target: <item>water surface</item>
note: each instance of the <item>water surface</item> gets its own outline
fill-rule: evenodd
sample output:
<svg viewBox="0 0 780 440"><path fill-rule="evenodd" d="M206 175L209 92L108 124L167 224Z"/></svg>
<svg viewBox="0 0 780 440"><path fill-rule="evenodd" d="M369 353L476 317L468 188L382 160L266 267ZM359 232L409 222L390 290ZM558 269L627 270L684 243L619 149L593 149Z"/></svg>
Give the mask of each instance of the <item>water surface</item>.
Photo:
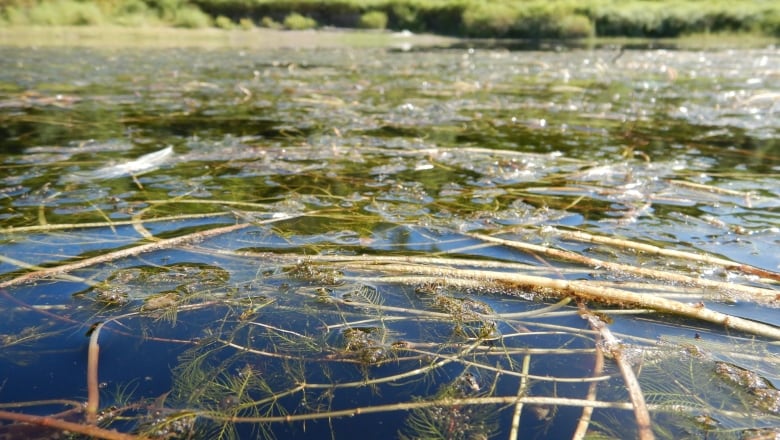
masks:
<svg viewBox="0 0 780 440"><path fill-rule="evenodd" d="M269 48L245 47L184 48L4 47L0 50L0 184L2 260L0 403L86 399L87 329L100 321L100 426L161 438L348 437L367 428L378 438L571 438L582 415L583 398L600 402L587 426L590 436L633 438L639 430L614 358L597 367L598 336L580 315L597 311L620 340L642 387L657 438L750 438L778 431L777 339L623 304L561 302L553 292L493 283L493 273L523 274L587 282L665 298L780 327L771 274L780 270L780 53L775 47L693 50L603 47L500 47L469 43L449 46ZM691 277L688 283L579 262L489 241L485 236L571 251L581 256ZM575 240L561 232L577 231L737 262L766 272L749 273L710 262L639 251L633 246ZM107 258L29 283L13 280L24 272L103 255ZM113 251L233 225L236 229L114 258ZM62 402L13 409L40 415L62 412ZM476 281L458 282L456 270L486 270ZM755 286L760 296L730 286ZM393 267L407 261L419 269ZM63 416L83 423L83 414ZM696 280L723 282L703 287Z"/></svg>

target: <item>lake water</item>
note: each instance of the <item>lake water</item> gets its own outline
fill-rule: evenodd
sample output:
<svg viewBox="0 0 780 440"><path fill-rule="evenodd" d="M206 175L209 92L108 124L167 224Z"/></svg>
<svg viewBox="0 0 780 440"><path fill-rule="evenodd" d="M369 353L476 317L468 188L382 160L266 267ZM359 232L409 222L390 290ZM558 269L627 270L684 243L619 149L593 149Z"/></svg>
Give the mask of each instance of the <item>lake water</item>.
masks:
<svg viewBox="0 0 780 440"><path fill-rule="evenodd" d="M98 322L99 427L155 438L363 438L368 431L375 438L632 438L642 435L641 411L634 411L617 357L630 364L651 418L655 438L766 438L780 434L778 274L780 263L780 50L773 46L704 49L606 44L591 47L490 45L476 41L416 46L413 39L372 47L332 44L282 48L229 45L200 48L0 46L0 345L0 410L46 415L92 427L86 410L89 332ZM588 289L611 289L726 314L730 322L745 318L759 327L734 327L630 300L587 296ZM50 430L11 423L0 426L3 438L51 438ZM610 345L592 323L601 322L622 343ZM549 286L562 279L574 283L562 290Z"/></svg>

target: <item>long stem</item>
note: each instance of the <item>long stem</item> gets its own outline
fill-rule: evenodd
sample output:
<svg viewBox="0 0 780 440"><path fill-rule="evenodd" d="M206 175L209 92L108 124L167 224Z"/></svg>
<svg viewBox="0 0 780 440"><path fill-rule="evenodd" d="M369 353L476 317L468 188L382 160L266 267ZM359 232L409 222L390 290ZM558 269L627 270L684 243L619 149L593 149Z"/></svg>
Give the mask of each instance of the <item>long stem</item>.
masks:
<svg viewBox="0 0 780 440"><path fill-rule="evenodd" d="M583 408L582 414L578 422L578 424L572 437L572 440L580 440L584 439L587 433L588 429L594 409L591 405ZM603 373L604 363L604 355L601 346L602 337L600 331L597 335L596 346L597 347L592 376L599 376ZM598 383L596 382L590 382L586 399L596 401ZM588 311L583 304L580 309L583 311Z"/></svg>
<svg viewBox="0 0 780 440"><path fill-rule="evenodd" d="M29 226L25 226L0 228L0 233L5 234L33 232L46 232L62 230L113 227L128 225L132 225L140 220L134 218L133 220L111 220L103 222L70 223L62 224L53 224L49 223ZM144 223L161 222L168 222L189 219L199 219L230 215L230 212L216 212L214 213L188 214L180 214L172 216L166 216L142 219Z"/></svg>
<svg viewBox="0 0 780 440"><path fill-rule="evenodd" d="M606 349L618 365L622 375L633 406L636 421L639 432L638 436L639 440L654 440L654 435L652 430L650 416L641 388L630 364L623 356L623 351L620 343L607 327L605 323L595 315L585 311L584 316L594 330L599 331L603 340L602 346Z"/></svg>
<svg viewBox="0 0 780 440"><path fill-rule="evenodd" d="M88 400L86 408L86 415L87 423L93 425L97 423L97 413L99 406L99 387L98 372L99 350L98 340L100 331L105 323L98 323L93 330L90 339L88 351L87 381L88 395Z"/></svg>
<svg viewBox="0 0 780 440"><path fill-rule="evenodd" d="M530 367L530 355L525 355L523 360L522 373L523 375L521 379L517 394L518 398L521 398L527 394L528 380L528 375ZM523 407L523 403L519 400L515 406L513 414L509 439L514 440L518 439L520 424L520 418ZM591 384L593 387L595 384Z"/></svg>
<svg viewBox="0 0 780 440"><path fill-rule="evenodd" d="M727 269L731 269L740 271L744 273L756 275L769 279L780 281L780 273L770 271L753 266L734 262L732 261L706 254L697 254L690 252L662 248L652 245L635 241L591 234L580 231L571 231L552 229L553 232L564 239L574 240L583 242L604 244L608 245L642 252L653 255L665 256L720 266Z"/></svg>
<svg viewBox="0 0 780 440"><path fill-rule="evenodd" d="M142 253L168 248L189 242L235 231L245 228L251 225L250 223L241 223L228 226L220 227L172 238L162 240L116 251L81 260L77 262L34 271L11 279L0 283L0 288L4 288L17 285L45 277L50 276L58 276L75 270L124 258L138 255Z"/></svg>
<svg viewBox="0 0 780 440"><path fill-rule="evenodd" d="M616 263L589 257L574 252L552 248L544 246L480 234L468 234L474 238L539 254L568 261L572 261L594 267L604 268L614 272L635 274L653 279L661 279L689 285L738 292L748 295L765 302L776 303L779 299L776 291L737 284L720 282L713 280L692 277L680 274L634 266L627 264Z"/></svg>
<svg viewBox="0 0 780 440"><path fill-rule="evenodd" d="M425 275L422 279L429 281L431 276L448 284L467 288L482 289L489 287L504 291L521 290L529 290L543 295L560 297L571 296L585 300L618 305L625 307L646 308L705 321L743 332L780 340L780 328L722 313L699 306L687 304L653 295L636 293L620 289L592 285L586 281L562 280L544 277L511 273L406 264L372 264L370 258L365 258L361 261L354 261L347 266L351 269L378 270L386 272L415 273Z"/></svg>
<svg viewBox="0 0 780 440"><path fill-rule="evenodd" d="M333 256L311 256L309 261L326 263L335 262L352 270L369 270L385 273L418 274L405 279L407 283L435 282L463 288L483 289L489 286L501 291L528 290L548 296L572 297L609 304L652 310L684 316L724 326L731 329L780 340L780 328L722 313L697 305L692 305L650 294L641 294L621 289L602 286L586 281L570 281L510 272L466 269L452 267L448 264L435 264L435 259L409 256L405 257ZM699 280L682 275L615 264L580 256L574 253L528 244L551 253L562 253L569 259L576 258L594 264L600 262L615 270L625 266L629 272L640 273L653 279L664 279L692 283L701 287L715 287L719 289L741 290L755 298L777 302L778 291L709 280ZM273 254L241 252L243 256L274 258ZM510 246L515 242L484 236ZM289 254L281 259L291 259ZM451 259L446 262L455 263Z"/></svg>
<svg viewBox="0 0 780 440"><path fill-rule="evenodd" d="M87 425L63 420L47 416L41 416L18 413L0 410L0 419L7 420L53 428L73 433L77 433L96 438L111 440L144 440L146 437L127 434L101 428L91 425Z"/></svg>

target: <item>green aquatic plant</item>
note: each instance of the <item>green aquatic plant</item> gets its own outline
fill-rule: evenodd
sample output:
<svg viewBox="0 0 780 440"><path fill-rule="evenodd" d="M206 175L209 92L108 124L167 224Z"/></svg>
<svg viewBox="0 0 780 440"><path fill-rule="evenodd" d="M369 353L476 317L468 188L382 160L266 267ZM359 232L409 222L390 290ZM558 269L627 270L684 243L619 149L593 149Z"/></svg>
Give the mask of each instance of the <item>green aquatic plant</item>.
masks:
<svg viewBox="0 0 780 440"><path fill-rule="evenodd" d="M103 410L94 398L88 413L109 427L122 420L134 420L136 434L170 438L209 436L236 438L248 423L262 436L274 437L274 422L343 417L350 412L411 410L403 436L489 436L506 405L515 408L519 427L520 414L529 413L542 430L557 418L559 409L571 405L626 411L634 405L623 403L625 387L609 376L575 378L580 383L607 381L598 398L578 401L558 393L554 384L573 379L534 372L537 364L548 370L566 362L555 357L604 354L609 362L625 362L637 369L638 389L654 419L662 419L671 437L681 430L704 430L720 435L740 424L739 412L759 412L775 418L771 385L741 369L706 359L695 343L602 345L594 340L594 334L572 326L547 326L543 320L558 313L579 314L562 304L518 313L504 311L490 296L516 296L547 289L544 298L559 295L560 284L538 276L506 274L511 264L439 257L345 256L280 254L264 264L277 270L260 270L251 263L246 277L239 271L229 275L219 265L174 264L152 268L128 267L111 272L101 283L77 296L99 297L121 291L107 289L106 284L124 288L123 303L115 306L130 313L109 319L110 332L130 330L124 322L142 324L144 336L175 343L155 335L175 322L158 320L162 316L175 316L178 324L206 311L215 316L196 339L189 340L172 373L175 382L166 396L150 404L136 403L132 396L117 394L112 409ZM400 401L382 406L350 409L339 398L341 392L366 388L383 395L386 385L398 382L441 391L416 402ZM569 283L568 295L609 293L607 302L629 304L634 297L613 287L586 288L584 284ZM484 384L490 376L516 379L517 395L498 394L497 386ZM358 366L354 379L329 383L337 364ZM609 416L596 409L587 423L608 433ZM553 339L549 349L530 349L523 341L541 336ZM606 309L587 314L598 328L613 311ZM90 356L91 377L96 378L102 351ZM261 261L269 255L241 251L242 261ZM412 285L405 295L390 294L389 285ZM747 346L743 356L758 357L763 345ZM91 336L93 342L106 333L106 323L99 323ZM216 252L214 257L234 259L233 252ZM729 409L722 403L736 399L742 406ZM457 366L455 379L440 383ZM291 324L309 322L303 332ZM34 330L38 338L52 337L49 333ZM97 380L92 378L88 389L97 390ZM303 399L304 406L291 406L291 402ZM244 280L228 288L233 277ZM21 281L7 280L9 286Z"/></svg>
<svg viewBox="0 0 780 440"><path fill-rule="evenodd" d="M349 356L353 356L362 363L369 365L378 363L383 361L388 357L389 348L382 343L383 337L381 329L368 327L354 327L343 330L342 334L345 341L343 349Z"/></svg>
<svg viewBox="0 0 780 440"><path fill-rule="evenodd" d="M325 268L312 264L304 258L289 269L288 274L293 278L302 280L314 283L318 285L334 285L339 283L339 281L342 276L337 270Z"/></svg>
<svg viewBox="0 0 780 440"><path fill-rule="evenodd" d="M398 434L400 439L461 439L465 440L476 439L487 439L495 435L498 429L497 415L499 409L487 405L473 406L444 405L439 407L434 405L418 408L411 410ZM450 383L443 385L435 395L430 398L433 402L446 402L450 399L462 398L467 396L486 395L480 392L480 385L471 373L465 372Z"/></svg>
<svg viewBox="0 0 780 440"><path fill-rule="evenodd" d="M473 298L453 296L444 289L434 289L434 293L424 299L430 309L450 314L453 324L453 337L475 338L485 340L495 340L501 338L494 321L489 318L494 312L488 304ZM416 290L418 292L429 290L431 286L418 286Z"/></svg>

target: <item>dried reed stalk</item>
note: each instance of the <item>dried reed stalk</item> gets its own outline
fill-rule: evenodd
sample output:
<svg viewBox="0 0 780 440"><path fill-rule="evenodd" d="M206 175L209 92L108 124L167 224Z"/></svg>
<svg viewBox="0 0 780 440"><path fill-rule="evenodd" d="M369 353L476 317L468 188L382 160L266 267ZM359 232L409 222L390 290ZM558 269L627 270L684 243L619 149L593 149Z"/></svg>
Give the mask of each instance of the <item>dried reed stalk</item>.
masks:
<svg viewBox="0 0 780 440"><path fill-rule="evenodd" d="M602 341L601 350L607 351L612 359L617 363L623 377L633 408L638 430L638 436L639 440L654 440L654 435L652 429L650 416L641 388L630 364L624 358L620 342L611 332L603 321L595 315L586 311L583 318L587 319L591 327L600 333Z"/></svg>
<svg viewBox="0 0 780 440"><path fill-rule="evenodd" d="M97 412L99 408L99 385L98 376L99 346L98 341L101 328L103 327L104 323L98 323L92 330L88 350L87 382L88 394L88 399L86 409L86 420L88 424L93 425L97 424Z"/></svg>
<svg viewBox="0 0 780 440"><path fill-rule="evenodd" d="M582 414L578 422L578 424L572 436L572 440L582 440L586 437L594 409L591 405L583 408ZM599 331L596 338L596 351L592 376L599 376L603 373L604 365L604 355L601 349L601 342L603 339ZM586 400L596 401L597 391L598 383L594 381L589 384ZM585 306L581 304L581 308L584 310Z"/></svg>
<svg viewBox="0 0 780 440"><path fill-rule="evenodd" d="M521 374L522 374L517 394L518 398L521 398L528 393L528 376L530 368L530 363L531 355L526 354L523 359ZM518 401L515 406L513 413L509 438L511 440L516 440L519 438L520 428L520 418L524 404L522 402ZM595 384L591 384L592 387Z"/></svg>
<svg viewBox="0 0 780 440"><path fill-rule="evenodd" d="M595 267L604 268L616 272L633 274L655 279L659 279L705 288L712 288L724 291L734 291L750 296L760 301L774 303L778 302L780 294L776 291L737 284L721 282L707 279L695 278L680 274L611 262L584 256L574 252L552 248L544 246L480 234L468 234L474 238L534 253L542 254L551 257Z"/></svg>
<svg viewBox="0 0 780 440"><path fill-rule="evenodd" d="M110 440L145 440L147 437L126 434L111 430L104 429L96 426L77 423L63 420L48 416L39 416L0 410L0 419L41 426L68 432L82 434L89 437ZM11 429L6 424L5 429Z"/></svg>
<svg viewBox="0 0 780 440"><path fill-rule="evenodd" d="M36 225L0 228L0 234L7 234L33 232L48 232L62 230L112 227L132 225L139 221L135 218L132 220L111 220L103 222L70 223L56 224L46 223ZM230 212L218 212L214 213L186 214L180 214L172 216L168 216L149 218L144 218L142 222L149 223L166 222L190 219L200 219L230 215Z"/></svg>
<svg viewBox="0 0 780 440"><path fill-rule="evenodd" d="M740 263L706 254L698 254L690 252L662 248L652 245L635 241L591 234L580 231L569 231L550 228L553 233L564 239L590 243L603 244L621 248L634 250L652 255L660 256L664 256L714 265L727 269L735 270L744 273L758 276L776 281L780 281L780 273L770 271L750 265Z"/></svg>
<svg viewBox="0 0 780 440"><path fill-rule="evenodd" d="M498 290L527 290L545 295L563 298L571 297L625 307L653 310L687 317L724 326L727 328L773 339L780 340L780 328L707 309L700 304L692 305L650 294L641 294L621 289L599 285L586 281L570 281L517 273L482 270L461 269L452 266L458 264L470 264L468 260L407 256L336 256L332 255L312 256L241 252L242 256L261 258L275 258L292 261L307 260L313 263L337 263L349 269L369 270L387 273L416 274L421 276L410 276L403 278L408 284L419 283L440 282L459 287L479 289L485 287L492 287ZM771 290L731 284L713 282L721 289L738 288L750 293L753 298L765 298L771 295L774 300L778 293ZM660 271L650 271L646 276L665 277L678 275ZM511 265L503 268L522 270L522 266ZM566 252L537 246L544 251ZM508 240L497 239L504 245Z"/></svg>
<svg viewBox="0 0 780 440"><path fill-rule="evenodd" d="M214 228L185 235L136 246L84 259L76 262L33 271L0 283L0 289L17 285L46 277L59 276L75 270L145 253L168 248L239 230L248 227L251 223L240 223L232 225Z"/></svg>
<svg viewBox="0 0 780 440"><path fill-rule="evenodd" d="M421 282L431 282L431 277L444 283L469 288L478 288L490 287L504 291L529 291L548 296L561 297L571 297L624 307L645 308L687 317L721 325L727 328L773 339L780 340L780 328L711 310L699 305L692 305L648 294L640 294L615 288L595 286L585 281L572 281L522 274L435 266L428 264L380 264L373 262L371 257L362 256L360 261L341 262L350 269L379 270L385 272L406 273L425 275Z"/></svg>

